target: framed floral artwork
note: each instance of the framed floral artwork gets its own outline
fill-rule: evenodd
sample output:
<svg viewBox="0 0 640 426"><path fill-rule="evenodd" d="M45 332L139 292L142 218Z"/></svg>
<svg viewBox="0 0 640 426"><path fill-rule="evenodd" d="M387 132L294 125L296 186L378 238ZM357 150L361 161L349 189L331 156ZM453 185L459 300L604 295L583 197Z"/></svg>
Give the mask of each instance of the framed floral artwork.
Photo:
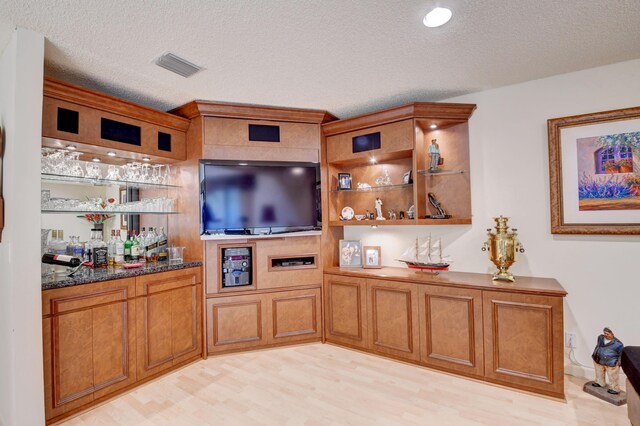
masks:
<svg viewBox="0 0 640 426"><path fill-rule="evenodd" d="M550 119L548 125L551 217L551 233L556 234L640 234L640 107Z"/></svg>

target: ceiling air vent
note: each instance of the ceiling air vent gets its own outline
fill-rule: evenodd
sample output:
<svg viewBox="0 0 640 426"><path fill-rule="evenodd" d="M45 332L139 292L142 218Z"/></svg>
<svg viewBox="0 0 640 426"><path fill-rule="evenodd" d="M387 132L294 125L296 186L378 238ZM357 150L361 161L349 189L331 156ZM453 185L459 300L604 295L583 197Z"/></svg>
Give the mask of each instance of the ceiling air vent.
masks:
<svg viewBox="0 0 640 426"><path fill-rule="evenodd" d="M202 68L194 64L171 53L166 53L154 61L157 65L184 77L189 77L202 70Z"/></svg>

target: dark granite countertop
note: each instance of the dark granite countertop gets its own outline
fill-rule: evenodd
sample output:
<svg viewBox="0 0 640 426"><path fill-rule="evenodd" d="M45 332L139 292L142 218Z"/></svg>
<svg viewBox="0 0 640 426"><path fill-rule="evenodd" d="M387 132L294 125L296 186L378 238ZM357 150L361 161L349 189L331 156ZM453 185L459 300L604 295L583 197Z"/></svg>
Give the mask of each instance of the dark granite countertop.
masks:
<svg viewBox="0 0 640 426"><path fill-rule="evenodd" d="M127 278L150 274L158 273L189 268L202 266L203 261L193 261L179 264L169 264L166 262L150 263L142 267L128 269L120 268L95 269L84 267L75 273L73 277L60 276L42 277L42 291L66 287L93 283L117 279Z"/></svg>

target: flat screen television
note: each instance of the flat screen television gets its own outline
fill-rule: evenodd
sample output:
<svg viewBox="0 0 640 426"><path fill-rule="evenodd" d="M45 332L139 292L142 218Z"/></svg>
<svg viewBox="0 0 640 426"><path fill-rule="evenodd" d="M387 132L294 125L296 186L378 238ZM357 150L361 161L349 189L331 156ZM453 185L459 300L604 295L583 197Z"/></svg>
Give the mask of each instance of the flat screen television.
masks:
<svg viewBox="0 0 640 426"><path fill-rule="evenodd" d="M200 198L201 216L201 234L252 234L279 233L305 230L318 229L321 221L320 202L320 171L318 163L238 161L216 160L202 160L200 166L201 194Z"/></svg>

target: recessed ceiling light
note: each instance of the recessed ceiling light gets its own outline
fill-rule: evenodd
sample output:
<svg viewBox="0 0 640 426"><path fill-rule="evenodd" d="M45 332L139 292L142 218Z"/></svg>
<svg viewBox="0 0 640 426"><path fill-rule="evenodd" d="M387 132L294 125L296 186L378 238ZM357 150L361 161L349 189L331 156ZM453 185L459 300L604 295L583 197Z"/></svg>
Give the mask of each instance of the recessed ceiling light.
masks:
<svg viewBox="0 0 640 426"><path fill-rule="evenodd" d="M67 145L66 148L67 150L71 150L72 151L76 150L76 147L72 145Z"/></svg>
<svg viewBox="0 0 640 426"><path fill-rule="evenodd" d="M437 129L438 126L435 124L431 124L429 127L432 129Z"/></svg>
<svg viewBox="0 0 640 426"><path fill-rule="evenodd" d="M144 157L143 156L142 161L149 162L150 160L150 158L148 157Z"/></svg>
<svg viewBox="0 0 640 426"><path fill-rule="evenodd" d="M247 163L239 163L240 166L246 166L249 164Z"/></svg>
<svg viewBox="0 0 640 426"><path fill-rule="evenodd" d="M101 162L100 158L95 157L91 159L93 160L91 161L96 162Z"/></svg>
<svg viewBox="0 0 640 426"><path fill-rule="evenodd" d="M108 152L107 155L111 157L115 157L116 155L116 153L112 151Z"/></svg>
<svg viewBox="0 0 640 426"><path fill-rule="evenodd" d="M452 17L452 13L450 9L440 7L436 7L428 13L426 15L423 20L423 24L428 27L432 28L441 26L447 23Z"/></svg>

